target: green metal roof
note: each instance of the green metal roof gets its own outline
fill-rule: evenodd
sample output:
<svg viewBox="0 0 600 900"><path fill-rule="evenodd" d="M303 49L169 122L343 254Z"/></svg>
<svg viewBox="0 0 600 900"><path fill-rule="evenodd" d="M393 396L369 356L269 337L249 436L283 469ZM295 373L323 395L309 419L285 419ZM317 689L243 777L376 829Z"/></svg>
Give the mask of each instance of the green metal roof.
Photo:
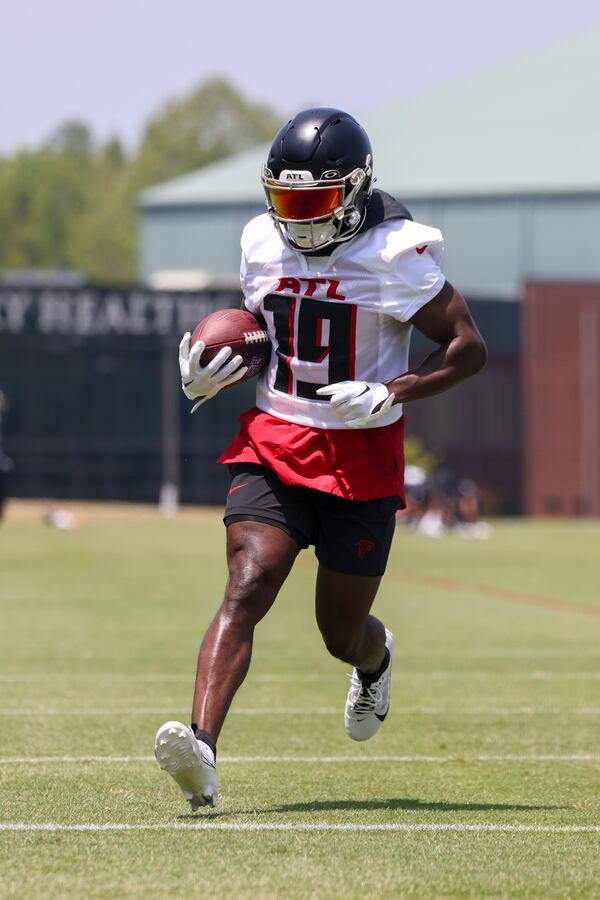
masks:
<svg viewBox="0 0 600 900"><path fill-rule="evenodd" d="M254 202L264 200L264 193L260 184L260 172L268 150L268 145L262 145L251 149L245 153L202 168L172 180L144 190L138 197L141 206L169 205Z"/></svg>
<svg viewBox="0 0 600 900"><path fill-rule="evenodd" d="M379 186L405 198L518 193L600 191L600 29L596 28L574 39L539 50L473 74L456 79L428 93L361 118L374 146L374 167ZM144 191L140 196L141 206L260 202L263 196L258 176L268 148L263 146Z"/></svg>

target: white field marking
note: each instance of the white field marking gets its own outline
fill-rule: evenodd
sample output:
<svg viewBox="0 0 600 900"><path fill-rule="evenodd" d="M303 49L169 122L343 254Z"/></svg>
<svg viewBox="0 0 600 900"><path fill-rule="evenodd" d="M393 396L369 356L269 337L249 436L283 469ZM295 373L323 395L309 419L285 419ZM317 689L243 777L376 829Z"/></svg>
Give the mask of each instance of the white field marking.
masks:
<svg viewBox="0 0 600 900"><path fill-rule="evenodd" d="M394 707L394 714L410 715L439 716L453 718L468 716L483 716L487 715L508 717L515 716L560 715L600 715L600 707L565 708L524 706L520 707L473 707L466 709L426 707ZM172 707L95 708L89 708L60 710L56 709L10 708L0 709L0 716L15 717L126 716L155 715L188 715L189 709ZM230 710L229 715L248 716L316 716L339 715L341 710L337 707L260 707L258 708L237 708Z"/></svg>
<svg viewBox="0 0 600 900"><path fill-rule="evenodd" d="M102 673L85 673L73 672L69 674L24 673L20 674L0 674L0 683L29 683L36 684L41 682L46 683L53 683L62 682L76 684L80 682L107 683L126 681L138 681L144 683L176 683L189 681L189 677L169 675L137 675Z"/></svg>
<svg viewBox="0 0 600 900"><path fill-rule="evenodd" d="M170 715L177 714L189 716L189 707L169 707L97 708L90 707L86 708L61 710L56 709L10 708L0 708L0 716L108 716L114 716L125 715L129 716L144 715ZM300 708L287 707L232 709L227 715L261 716L270 715L323 715L340 714L340 708L334 707Z"/></svg>
<svg viewBox="0 0 600 900"><path fill-rule="evenodd" d="M134 682L156 684L165 683L188 684L192 675L167 675L112 673L97 674L83 673L59 674L25 674L0 674L0 683L16 684L21 683L54 683L58 682L73 683L81 682L106 683ZM245 681L263 683L313 683L328 678L327 674L305 673L296 674L276 674L249 675Z"/></svg>
<svg viewBox="0 0 600 900"><path fill-rule="evenodd" d="M481 653L463 654L456 656L449 655L444 658L448 662L454 661L458 664L463 664L467 661L487 662L489 661L523 659L527 661L549 659L565 659L574 660L591 659L597 662L599 654L594 650L585 651L578 648L575 650L561 649L516 648L511 650L489 650ZM6 673L0 674L0 682L6 680L10 682L14 679L26 681L50 680L59 679L70 680L74 679L93 680L100 678L137 679L151 681L189 681L189 675L146 673L137 674L131 673L92 673L86 671L78 673ZM321 675L317 673L303 673L297 674L278 673L253 676L251 672L247 678L264 678L268 680L276 680L280 678L293 680L321 680ZM30 661L29 657L21 656L20 658ZM419 657L418 661L421 665L424 661Z"/></svg>
<svg viewBox="0 0 600 900"><path fill-rule="evenodd" d="M59 756L21 757L0 757L0 766L5 765L18 765L22 764L35 765L58 763L64 764L79 763L83 764L88 763L123 763L146 762L153 761L155 757L149 756L127 756L109 755L105 756L97 755L83 755L77 756L69 755Z"/></svg>
<svg viewBox="0 0 600 900"><path fill-rule="evenodd" d="M588 673L582 672L519 671L513 668L509 672L500 671L496 672L482 671L440 671L434 670L429 672L425 671L400 671L400 677L404 679L411 678L428 680L471 679L500 679L504 681L511 678L521 680L560 681L600 681L600 672L596 671Z"/></svg>
<svg viewBox="0 0 600 900"><path fill-rule="evenodd" d="M475 660L481 660L524 659L528 660L539 659L556 659L561 658L578 659L589 658L597 660L597 651L592 650L579 652L578 650L560 649L515 648L511 650L491 650L480 653L474 653L467 656L455 657L460 663L466 659ZM445 657L449 659L453 657Z"/></svg>
<svg viewBox="0 0 600 900"><path fill-rule="evenodd" d="M335 823L324 822L314 823L249 822L229 823L208 821L209 813L206 820L190 823L177 822L148 824L116 823L61 824L57 823L0 823L0 831L95 832L165 831L288 832L292 831L307 832L446 832L566 833L600 833L600 825L559 825L472 823Z"/></svg>
<svg viewBox="0 0 600 900"><path fill-rule="evenodd" d="M372 763L376 762L397 763L431 763L435 764L475 762L600 762L600 754L549 754L461 755L435 756L427 755L358 755L307 756L299 755L232 755L219 757L219 764L258 763L291 763L295 764L348 763ZM154 756L83 755L79 756L66 755L62 756L19 757L0 757L0 765L30 765L60 763L65 764L154 762Z"/></svg>
<svg viewBox="0 0 600 900"><path fill-rule="evenodd" d="M440 670L423 670L415 671L408 669L395 672L403 680L413 679L434 680L467 679L477 679L504 680L514 678L519 680L560 681L600 681L600 672L557 672L536 670L523 672L513 669L507 672ZM0 674L0 683L15 684L62 683L75 684L83 681L96 683L109 684L137 682L141 684L187 684L190 680L190 675L165 675L101 674L95 675L74 673L69 675ZM330 674L274 674L249 675L246 680L247 684L308 683L322 682L331 678Z"/></svg>

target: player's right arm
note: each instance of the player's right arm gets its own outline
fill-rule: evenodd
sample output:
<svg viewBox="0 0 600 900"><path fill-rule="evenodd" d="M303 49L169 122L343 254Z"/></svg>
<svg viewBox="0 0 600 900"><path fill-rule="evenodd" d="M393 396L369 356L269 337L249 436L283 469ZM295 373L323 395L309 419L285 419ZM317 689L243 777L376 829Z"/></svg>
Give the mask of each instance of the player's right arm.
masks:
<svg viewBox="0 0 600 900"><path fill-rule="evenodd" d="M195 412L205 401L216 395L219 391L241 379L247 370L247 366L242 365L243 361L241 356L237 355L232 358L232 349L224 346L209 364L205 366L200 365L200 359L206 345L202 340L196 341L194 345L190 347L191 336L190 332L186 332L181 341L179 348L179 363L183 392L188 399L197 401L192 408L191 413Z"/></svg>
<svg viewBox="0 0 600 900"><path fill-rule="evenodd" d="M201 366L200 361L205 345L201 340L190 347L191 334L187 332L183 337L179 349L179 363L182 382L182 390L188 399L197 400L191 411L193 412L207 400L214 396L222 389L241 379L247 371L247 366L242 365L243 361L241 356L237 355L232 358L232 351L230 347L224 347L206 367ZM254 304L247 302L247 298L251 296L251 282L248 275L248 263L245 245L248 225L242 234L241 251L240 281L242 293L240 309L250 311L260 318L260 311L254 308Z"/></svg>

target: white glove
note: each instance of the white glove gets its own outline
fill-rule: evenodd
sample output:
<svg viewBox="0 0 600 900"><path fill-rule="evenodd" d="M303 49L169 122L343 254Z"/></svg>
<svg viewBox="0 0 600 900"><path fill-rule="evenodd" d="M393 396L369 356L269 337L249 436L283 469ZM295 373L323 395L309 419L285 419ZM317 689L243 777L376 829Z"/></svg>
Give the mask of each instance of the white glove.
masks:
<svg viewBox="0 0 600 900"><path fill-rule="evenodd" d="M190 332L186 332L181 341L179 348L179 364L182 382L182 390L188 399L199 401L192 407L192 413L207 400L213 397L222 389L241 379L249 367L241 365L243 361L242 357L238 355L229 360L233 352L230 347L223 347L208 365L201 366L199 361L206 344L201 340L197 341L190 351Z"/></svg>
<svg viewBox="0 0 600 900"><path fill-rule="evenodd" d="M394 396L384 384L359 381L343 381L319 388L316 393L322 397L329 396L331 405L336 411L347 426L354 428L363 428L384 414L391 406L394 400ZM376 413L372 411L381 403L383 403Z"/></svg>

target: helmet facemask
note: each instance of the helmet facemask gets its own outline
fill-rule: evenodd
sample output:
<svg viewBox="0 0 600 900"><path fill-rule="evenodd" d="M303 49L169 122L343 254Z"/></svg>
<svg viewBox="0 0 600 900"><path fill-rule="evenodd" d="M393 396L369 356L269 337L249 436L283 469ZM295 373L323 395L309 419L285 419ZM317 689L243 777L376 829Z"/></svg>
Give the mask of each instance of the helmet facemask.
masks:
<svg viewBox="0 0 600 900"><path fill-rule="evenodd" d="M284 243L293 250L304 252L314 251L348 240L356 234L363 222L372 186L371 158L368 154L364 167L358 167L342 177L337 170L326 170L318 179L314 179L311 171L283 170L276 179L267 166L263 166L261 180L266 194L268 211Z"/></svg>

